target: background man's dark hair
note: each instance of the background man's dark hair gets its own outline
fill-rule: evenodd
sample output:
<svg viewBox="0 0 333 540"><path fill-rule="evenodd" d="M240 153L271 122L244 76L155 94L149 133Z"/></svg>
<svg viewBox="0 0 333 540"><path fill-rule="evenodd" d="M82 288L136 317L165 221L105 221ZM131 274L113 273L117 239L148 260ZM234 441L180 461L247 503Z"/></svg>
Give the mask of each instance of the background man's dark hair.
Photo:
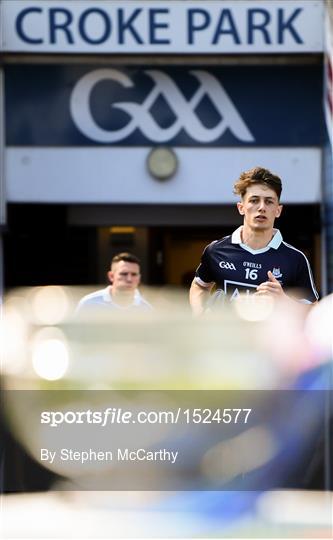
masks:
<svg viewBox="0 0 333 540"><path fill-rule="evenodd" d="M267 169L260 167L256 167L242 173L239 178L234 185L234 193L244 198L247 188L253 185L257 184L261 184L265 185L275 191L279 200L281 195L282 189L282 183L280 178Z"/></svg>
<svg viewBox="0 0 333 540"><path fill-rule="evenodd" d="M135 263L139 265L140 265L140 261L139 258L132 254L128 252L123 252L114 256L111 261L111 267L113 263L116 263L122 261L131 263Z"/></svg>

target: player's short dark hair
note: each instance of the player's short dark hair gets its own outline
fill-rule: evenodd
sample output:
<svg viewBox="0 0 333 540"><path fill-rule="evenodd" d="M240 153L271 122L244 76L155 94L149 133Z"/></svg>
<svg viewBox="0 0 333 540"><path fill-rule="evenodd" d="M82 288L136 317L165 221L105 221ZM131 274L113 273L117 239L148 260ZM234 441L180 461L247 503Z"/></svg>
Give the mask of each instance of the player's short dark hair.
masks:
<svg viewBox="0 0 333 540"><path fill-rule="evenodd" d="M140 267L140 262L139 258L132 254L128 252L122 252L118 254L117 254L112 258L111 263L111 267L112 265L113 264L122 261L131 263L135 263L139 265Z"/></svg>
<svg viewBox="0 0 333 540"><path fill-rule="evenodd" d="M261 184L265 185L275 191L279 200L281 195L282 189L282 183L280 177L272 173L269 170L262 167L256 167L242 173L239 178L234 185L234 193L244 198L247 188L253 185L257 184Z"/></svg>

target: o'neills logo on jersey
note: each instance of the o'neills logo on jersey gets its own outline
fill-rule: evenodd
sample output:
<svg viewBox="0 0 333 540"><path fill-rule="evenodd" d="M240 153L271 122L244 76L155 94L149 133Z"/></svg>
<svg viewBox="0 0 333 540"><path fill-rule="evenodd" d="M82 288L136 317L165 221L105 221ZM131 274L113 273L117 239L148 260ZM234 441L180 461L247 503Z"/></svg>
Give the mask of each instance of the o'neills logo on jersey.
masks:
<svg viewBox="0 0 333 540"><path fill-rule="evenodd" d="M219 267L225 269L232 270L236 270L236 268L234 264L229 262L223 261L222 260L219 264Z"/></svg>
<svg viewBox="0 0 333 540"><path fill-rule="evenodd" d="M263 266L259 263L250 262L244 261L243 264L244 268L245 267L256 269L261 269L262 267Z"/></svg>
<svg viewBox="0 0 333 540"><path fill-rule="evenodd" d="M98 69L84 75L76 84L70 97L70 109L73 120L77 127L86 137L101 143L114 143L126 139L137 129L149 140L161 143L172 140L183 129L192 140L202 143L210 143L222 136L228 128L239 141L251 142L255 140L238 111L218 79L210 73L200 70L192 70L188 72L193 78L194 91L190 99L186 98L169 74L159 70L146 69L142 72L153 81L154 86L142 102L126 101L110 102L110 108L104 112L112 116L112 109L118 109L124 111L128 117L127 123L122 128L108 129L103 128L93 116L90 103L94 89L100 81L110 80L125 88L134 87L134 83L128 75L118 70L112 69ZM201 122L195 111L203 99L208 99L212 107L216 109L219 114L219 122L212 127L208 127ZM157 106L162 96L173 114L173 122L164 128L158 120L158 111L153 113L153 108Z"/></svg>

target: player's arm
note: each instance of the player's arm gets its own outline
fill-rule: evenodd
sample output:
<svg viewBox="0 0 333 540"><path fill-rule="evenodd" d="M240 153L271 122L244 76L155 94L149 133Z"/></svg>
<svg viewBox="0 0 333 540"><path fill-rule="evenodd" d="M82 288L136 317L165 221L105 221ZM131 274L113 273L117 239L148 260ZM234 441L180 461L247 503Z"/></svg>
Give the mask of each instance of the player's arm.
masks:
<svg viewBox="0 0 333 540"><path fill-rule="evenodd" d="M257 288L255 295L260 296L270 296L276 299L285 300L283 301L289 300L293 302L298 300L289 295L285 293L281 284L274 276L270 270L267 274L268 280L260 284Z"/></svg>
<svg viewBox="0 0 333 540"><path fill-rule="evenodd" d="M210 292L213 286L213 282L204 286L199 284L195 277L191 285L189 294L190 304L194 315L199 316L203 314L205 310L210 294Z"/></svg>
<svg viewBox="0 0 333 540"><path fill-rule="evenodd" d="M315 284L311 268L308 259L302 252L299 257L299 261L297 271L297 278L295 284L295 286L301 293L299 300L303 303L310 304L316 303L319 299L319 296Z"/></svg>
<svg viewBox="0 0 333 540"><path fill-rule="evenodd" d="M288 298L284 291L280 283L274 276L271 271L268 271L267 276L268 276L268 280L260 284L257 288L255 295L259 296L266 295L283 298L281 297Z"/></svg>
<svg viewBox="0 0 333 540"><path fill-rule="evenodd" d="M189 299L193 314L196 316L202 315L206 309L211 290L214 284L214 275L211 268L211 256L210 251L215 242L214 242L205 247L201 257L201 261L195 273L195 276L192 282L189 293Z"/></svg>
<svg viewBox="0 0 333 540"><path fill-rule="evenodd" d="M305 297L300 298L296 298L285 293L280 283L269 270L268 275L268 281L264 282L257 287L256 295L267 295L272 296L276 298L282 298L294 301L301 302L309 304L314 303L318 300L318 294L315 288L310 267L309 264L303 273L303 282L299 281L300 288L305 291Z"/></svg>
<svg viewBox="0 0 333 540"><path fill-rule="evenodd" d="M293 253L297 252L296 258L294 259L295 275L293 286L296 292L301 290L301 294L297 293L295 297L294 293L286 294L277 279L273 276L272 272L268 271L268 280L257 287L256 295L268 295L281 298L288 299L288 300L310 304L317 302L319 297L315 287L313 276L309 262L305 255L300 251L293 248Z"/></svg>

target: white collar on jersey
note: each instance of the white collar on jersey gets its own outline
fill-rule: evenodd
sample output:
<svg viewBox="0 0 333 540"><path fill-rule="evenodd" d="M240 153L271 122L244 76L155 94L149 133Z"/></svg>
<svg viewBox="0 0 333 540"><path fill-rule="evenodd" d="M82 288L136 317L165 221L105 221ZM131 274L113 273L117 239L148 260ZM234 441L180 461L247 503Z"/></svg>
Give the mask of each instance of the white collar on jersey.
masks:
<svg viewBox="0 0 333 540"><path fill-rule="evenodd" d="M256 249L258 250L253 249L247 245L242 242L241 233L243 226L241 226L233 232L231 240L232 244L238 244L245 250L253 254L258 254L263 253L267 251L272 248L277 250L281 244L283 240L280 231L277 229L273 229L273 237L269 243L264 248Z"/></svg>

